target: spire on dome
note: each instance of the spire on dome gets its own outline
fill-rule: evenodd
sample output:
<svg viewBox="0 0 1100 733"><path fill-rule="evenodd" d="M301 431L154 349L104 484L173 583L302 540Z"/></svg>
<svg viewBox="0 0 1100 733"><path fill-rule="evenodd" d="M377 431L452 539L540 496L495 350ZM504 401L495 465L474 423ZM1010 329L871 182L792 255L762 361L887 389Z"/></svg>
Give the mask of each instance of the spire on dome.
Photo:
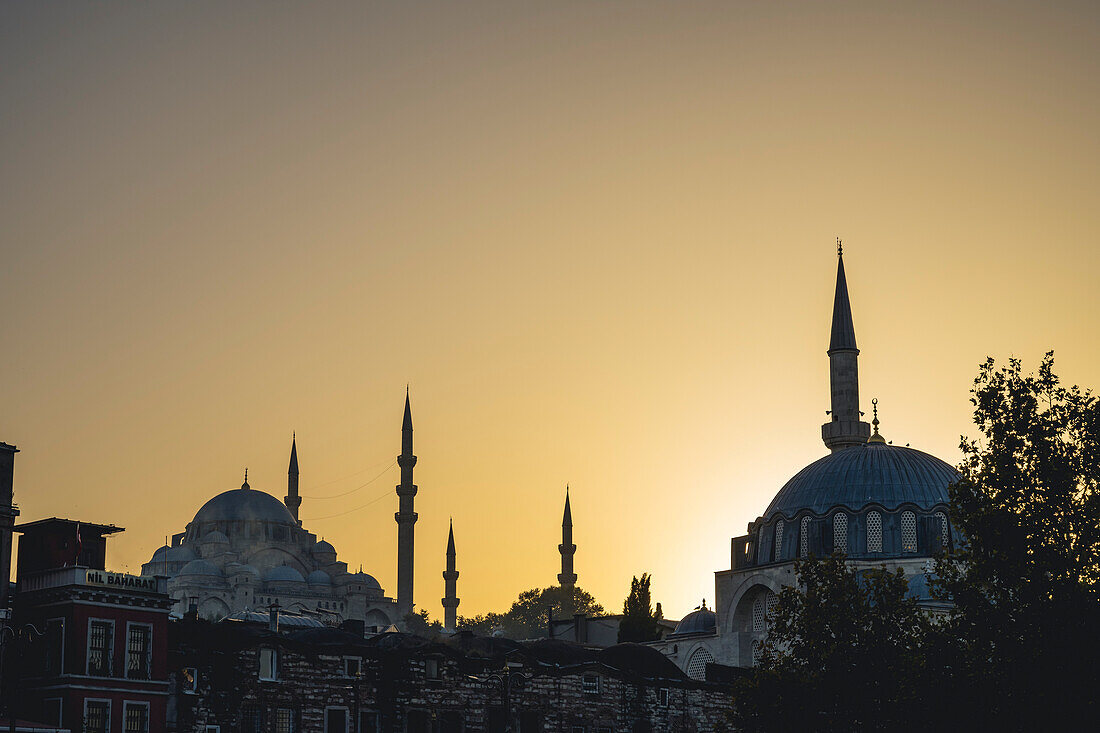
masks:
<svg viewBox="0 0 1100 733"><path fill-rule="evenodd" d="M248 471L247 466L244 470L244 481L241 486L241 489L251 489L247 479Z"/></svg>
<svg viewBox="0 0 1100 733"><path fill-rule="evenodd" d="M829 353L837 350L848 349L857 350L851 307L847 287L843 261L841 241L838 237L838 265L835 290Z"/></svg>
<svg viewBox="0 0 1100 733"><path fill-rule="evenodd" d="M878 418L878 413L877 406L878 402L877 398L872 398L873 412L873 418L872 423L873 429L873 433L868 440L869 443L884 443L886 442L884 438L879 432L879 426L880 422Z"/></svg>

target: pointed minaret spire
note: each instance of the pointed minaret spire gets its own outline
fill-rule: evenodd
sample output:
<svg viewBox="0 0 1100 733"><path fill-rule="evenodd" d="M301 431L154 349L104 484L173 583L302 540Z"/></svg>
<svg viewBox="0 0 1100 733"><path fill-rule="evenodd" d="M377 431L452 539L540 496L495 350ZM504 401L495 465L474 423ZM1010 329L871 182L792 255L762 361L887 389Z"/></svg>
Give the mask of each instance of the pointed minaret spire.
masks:
<svg viewBox="0 0 1100 733"><path fill-rule="evenodd" d="M561 587L570 591L569 596L566 601L568 607L563 609L568 616L572 616L572 592L574 591L577 578L573 565L573 558L576 551L576 546L572 540L572 530L573 524L571 514L568 484L567 487L562 527L562 542L558 547L561 558L561 572L557 577Z"/></svg>
<svg viewBox="0 0 1100 733"><path fill-rule="evenodd" d="M292 445L288 473L288 493L285 498L284 502L288 509L296 520L301 524L299 517L299 509L302 500L298 493L299 487L299 472L297 455L296 450L296 433L292 433Z"/></svg>
<svg viewBox="0 0 1100 733"><path fill-rule="evenodd" d="M444 609L444 630L454 632L457 626L457 607L460 601L456 594L456 586L459 573L456 569L456 555L452 520L450 525L446 556L446 571L442 574L445 581L445 596L442 600L442 605Z"/></svg>
<svg viewBox="0 0 1100 733"><path fill-rule="evenodd" d="M399 511L394 515L398 526L398 579L397 608L399 623L403 623L405 616L413 611L413 571L414 549L414 526L418 516L414 509L414 498L418 490L413 481L413 468L418 460L413 453L413 431L408 385L402 424L402 450L397 460L401 473L401 482L396 489L399 499Z"/></svg>
<svg viewBox="0 0 1100 733"><path fill-rule="evenodd" d="M826 446L833 451L865 443L870 435L870 425L860 420L858 385L858 356L851 308L846 281L841 240L837 238L838 263L829 350L831 398L831 421L822 425L822 438Z"/></svg>

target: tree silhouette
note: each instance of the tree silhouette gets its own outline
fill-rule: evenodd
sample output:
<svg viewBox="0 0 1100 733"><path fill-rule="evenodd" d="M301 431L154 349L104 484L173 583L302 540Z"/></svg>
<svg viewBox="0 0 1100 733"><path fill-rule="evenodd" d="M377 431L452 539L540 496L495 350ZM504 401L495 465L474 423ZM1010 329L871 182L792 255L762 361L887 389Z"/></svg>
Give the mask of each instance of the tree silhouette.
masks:
<svg viewBox="0 0 1100 733"><path fill-rule="evenodd" d="M632 577L630 592L624 602L623 617L620 622L618 633L618 642L640 642L656 640L659 636L657 622L652 605L650 587L651 576L644 572L641 578Z"/></svg>

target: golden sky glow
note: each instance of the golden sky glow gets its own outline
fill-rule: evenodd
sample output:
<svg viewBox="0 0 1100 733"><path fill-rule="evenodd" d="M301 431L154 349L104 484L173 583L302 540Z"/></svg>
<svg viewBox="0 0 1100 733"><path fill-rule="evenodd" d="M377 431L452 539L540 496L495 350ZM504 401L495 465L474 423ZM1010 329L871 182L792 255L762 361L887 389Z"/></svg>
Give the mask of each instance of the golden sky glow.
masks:
<svg viewBox="0 0 1100 733"><path fill-rule="evenodd" d="M825 452L818 433L828 407L828 339L837 235L842 237L859 347L863 409L878 396L883 435L956 463L959 434L970 431L968 387L983 357L1022 356L1030 369L1050 347L1066 381L1100 386L1100 10L1095 3L564 2L530 3L6 3L0 11L0 308L3 351L0 440L19 445L15 492L25 520L57 515L127 527L112 543L109 564L133 572L213 494L239 486L246 465L252 487L283 497L291 432L297 430L305 524L396 594L396 467L360 491L332 500L382 472L398 453L405 384L411 383L417 456L416 603L439 618L448 516L454 518L462 615L503 608L522 589L556 583L564 485L571 484L578 583L618 611L634 574L652 572L654 596L674 618L714 595L713 571L729 568L729 545L793 473Z"/></svg>

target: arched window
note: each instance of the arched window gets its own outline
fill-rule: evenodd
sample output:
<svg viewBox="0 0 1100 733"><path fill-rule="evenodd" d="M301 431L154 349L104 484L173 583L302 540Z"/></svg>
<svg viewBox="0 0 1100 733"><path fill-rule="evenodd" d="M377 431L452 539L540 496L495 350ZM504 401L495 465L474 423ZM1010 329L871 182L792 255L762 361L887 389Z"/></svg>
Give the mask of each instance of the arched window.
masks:
<svg viewBox="0 0 1100 733"><path fill-rule="evenodd" d="M778 604L779 600L777 595L769 591L766 595L765 605L766 627L769 625L774 617L775 610Z"/></svg>
<svg viewBox="0 0 1100 733"><path fill-rule="evenodd" d="M753 602L752 611L752 632L759 634L763 634L766 630L766 616L765 593L762 592L757 595Z"/></svg>
<svg viewBox="0 0 1100 733"><path fill-rule="evenodd" d="M783 536L785 524L784 519L779 519L776 525L775 534L775 548L773 560L778 561L781 557L783 542Z"/></svg>
<svg viewBox="0 0 1100 733"><path fill-rule="evenodd" d="M834 531L833 546L834 552L847 553L848 549L847 535L848 523L847 515L842 512L837 512L834 516Z"/></svg>
<svg viewBox="0 0 1100 733"><path fill-rule="evenodd" d="M807 557L809 550L809 529L811 518L808 516L802 518L800 532L800 557Z"/></svg>
<svg viewBox="0 0 1100 733"><path fill-rule="evenodd" d="M751 646L752 666L758 666L763 659L764 643L760 640L753 640Z"/></svg>
<svg viewBox="0 0 1100 733"><path fill-rule="evenodd" d="M936 512L934 516L938 520L940 528L940 534L941 548L947 550L949 546L950 532L947 515L943 512Z"/></svg>
<svg viewBox="0 0 1100 733"><path fill-rule="evenodd" d="M867 553L878 553L882 552L882 525L881 514L876 511L868 512L867 519Z"/></svg>
<svg viewBox="0 0 1100 733"><path fill-rule="evenodd" d="M757 546L758 550L757 557L757 562L759 563L763 561L763 550L764 546L763 541L763 537L764 527L761 525L758 530Z"/></svg>
<svg viewBox="0 0 1100 733"><path fill-rule="evenodd" d="M906 511L902 513L901 525L902 533L902 551L905 553L913 553L917 552L917 544L916 521L914 513L910 511Z"/></svg>
<svg viewBox="0 0 1100 733"><path fill-rule="evenodd" d="M698 647L691 655L686 666L686 672L688 676L696 680L705 680L705 669L707 664L714 661L713 655L704 647Z"/></svg>

